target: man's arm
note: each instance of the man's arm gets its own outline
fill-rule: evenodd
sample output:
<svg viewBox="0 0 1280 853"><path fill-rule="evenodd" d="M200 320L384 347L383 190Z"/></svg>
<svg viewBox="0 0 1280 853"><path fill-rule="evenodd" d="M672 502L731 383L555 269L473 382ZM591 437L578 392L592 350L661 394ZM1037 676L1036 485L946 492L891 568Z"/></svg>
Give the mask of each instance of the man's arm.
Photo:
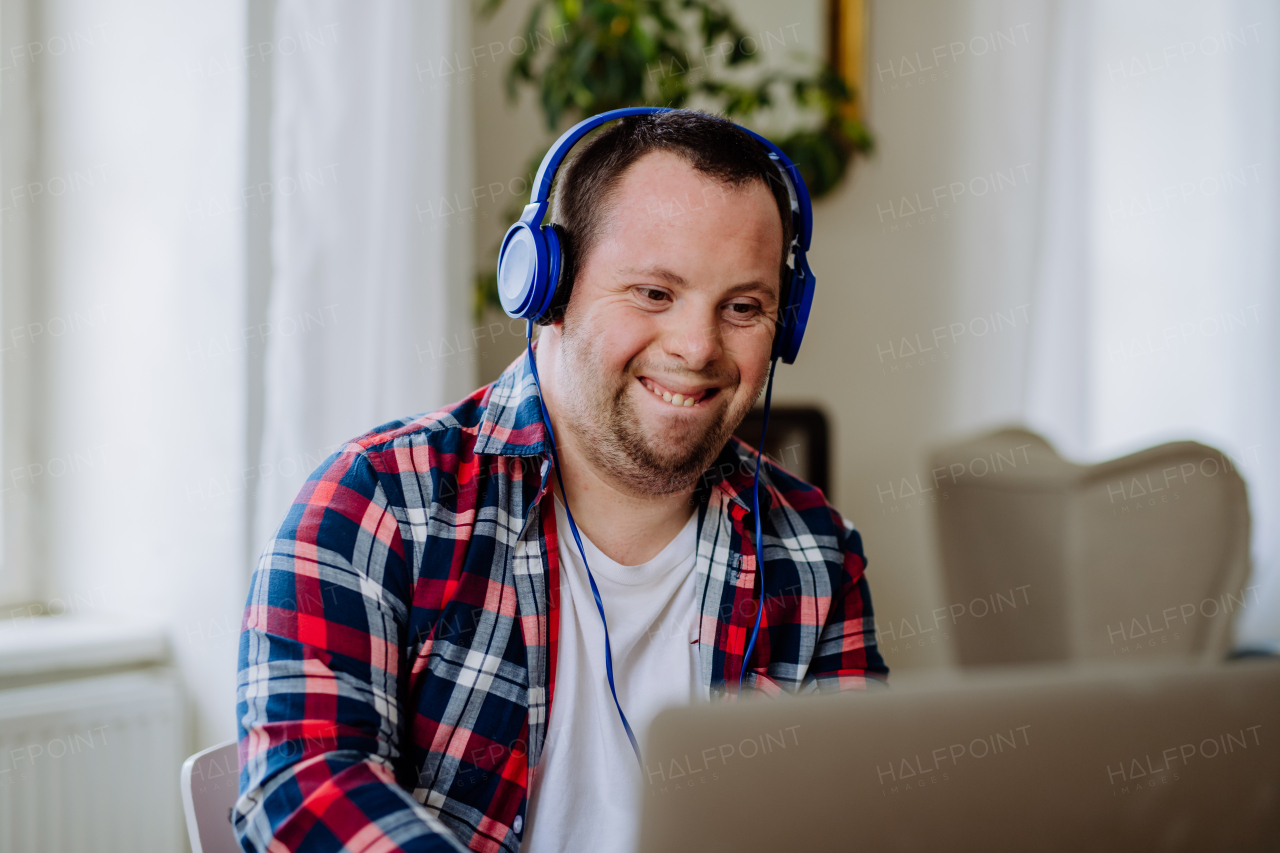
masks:
<svg viewBox="0 0 1280 853"><path fill-rule="evenodd" d="M837 515L837 522L843 526L844 540L842 549L843 569L840 585L833 595L834 599L821 633L802 691L817 689L827 692L862 687L887 682L888 669L879 653L869 587L864 574L866 563L860 535L850 522Z"/></svg>
<svg viewBox="0 0 1280 853"><path fill-rule="evenodd" d="M407 674L402 671L412 584L398 525L371 465L354 447L333 455L307 480L276 537L265 549L253 576L240 639L237 716L241 773L234 823L238 840L247 851L426 851L465 850L445 827L396 782L395 766L402 754L406 711L400 703Z"/></svg>

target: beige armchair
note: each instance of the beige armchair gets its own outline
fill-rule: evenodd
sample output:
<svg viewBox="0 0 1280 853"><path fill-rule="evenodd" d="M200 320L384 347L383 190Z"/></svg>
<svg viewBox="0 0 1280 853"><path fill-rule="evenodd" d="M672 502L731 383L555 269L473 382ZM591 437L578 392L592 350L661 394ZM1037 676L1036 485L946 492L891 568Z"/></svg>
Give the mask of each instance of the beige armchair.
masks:
<svg viewBox="0 0 1280 853"><path fill-rule="evenodd" d="M1257 592L1248 586L1250 521L1245 484L1228 456L1197 442L1174 442L1094 465L1077 465L1062 459L1044 438L1022 429L1004 429L938 449L931 457L932 480L938 490L937 531L948 598L961 666L1091 659L1223 658L1231 647L1234 619L1246 602L1252 603Z"/></svg>

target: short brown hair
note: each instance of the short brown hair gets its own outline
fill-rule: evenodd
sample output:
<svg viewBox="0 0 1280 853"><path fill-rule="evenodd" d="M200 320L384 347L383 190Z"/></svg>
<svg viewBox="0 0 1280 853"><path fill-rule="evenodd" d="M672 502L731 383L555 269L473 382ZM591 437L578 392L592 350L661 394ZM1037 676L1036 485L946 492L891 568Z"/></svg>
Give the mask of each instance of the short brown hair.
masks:
<svg viewBox="0 0 1280 853"><path fill-rule="evenodd" d="M609 214L611 197L625 171L643 156L656 150L674 153L685 159L696 171L736 188L754 180L763 181L773 194L781 218L783 235L779 312L785 303L787 281L781 276L790 252L793 228L790 196L780 170L759 142L728 119L692 110L674 110L662 113L630 116L616 121L588 141L579 145L557 176L550 219L558 227L562 240L561 282L546 316L540 323L544 325L562 318L577 276L587 256L599 240Z"/></svg>

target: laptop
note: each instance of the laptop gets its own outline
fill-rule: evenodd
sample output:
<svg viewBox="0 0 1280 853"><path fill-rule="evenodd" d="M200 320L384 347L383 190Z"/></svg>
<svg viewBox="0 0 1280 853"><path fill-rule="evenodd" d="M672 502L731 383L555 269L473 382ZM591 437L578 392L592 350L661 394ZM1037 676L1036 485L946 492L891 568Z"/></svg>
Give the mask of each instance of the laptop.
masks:
<svg viewBox="0 0 1280 853"><path fill-rule="evenodd" d="M1019 668L895 678L892 688L671 709L657 716L646 738L646 775L639 850L643 853L682 851L1070 851L1280 851L1280 662L1270 659L1209 664L1119 665Z"/></svg>

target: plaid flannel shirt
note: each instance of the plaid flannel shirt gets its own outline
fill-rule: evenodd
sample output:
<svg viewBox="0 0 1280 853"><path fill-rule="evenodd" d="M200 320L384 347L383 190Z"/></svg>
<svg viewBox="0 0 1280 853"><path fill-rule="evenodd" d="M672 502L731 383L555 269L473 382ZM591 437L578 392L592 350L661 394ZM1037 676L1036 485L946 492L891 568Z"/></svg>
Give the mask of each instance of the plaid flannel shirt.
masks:
<svg viewBox="0 0 1280 853"><path fill-rule="evenodd" d="M240 639L237 713L241 787L232 822L245 851L519 851L532 772L536 772L553 706L560 594L550 454L531 372L523 354L496 382L437 412L384 425L342 447L311 475L253 573ZM765 565L762 624L743 687L774 694L857 688L889 674L878 651L860 535L815 489L766 460L760 473ZM756 553L750 499L755 452L733 438L694 490L699 516L695 571L701 673L714 701L732 700L756 610Z"/></svg>

